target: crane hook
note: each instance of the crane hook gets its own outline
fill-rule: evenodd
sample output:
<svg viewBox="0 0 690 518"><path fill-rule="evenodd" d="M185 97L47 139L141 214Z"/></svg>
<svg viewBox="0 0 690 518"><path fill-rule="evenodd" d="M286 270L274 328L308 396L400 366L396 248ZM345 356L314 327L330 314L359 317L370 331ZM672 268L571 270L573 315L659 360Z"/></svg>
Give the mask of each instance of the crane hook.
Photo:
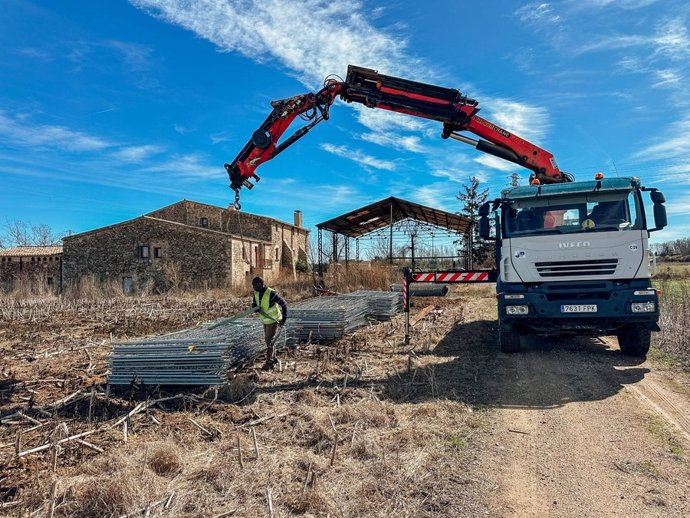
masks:
<svg viewBox="0 0 690 518"><path fill-rule="evenodd" d="M241 209L240 198L240 193L239 189L236 189L235 192L235 199L233 205L234 209L238 211L242 210Z"/></svg>

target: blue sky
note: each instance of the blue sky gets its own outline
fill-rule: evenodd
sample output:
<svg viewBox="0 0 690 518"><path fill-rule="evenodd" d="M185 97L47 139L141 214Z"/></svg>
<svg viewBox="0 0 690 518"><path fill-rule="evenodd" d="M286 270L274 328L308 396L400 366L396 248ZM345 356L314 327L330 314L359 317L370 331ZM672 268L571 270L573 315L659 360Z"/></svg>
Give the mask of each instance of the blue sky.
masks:
<svg viewBox="0 0 690 518"><path fill-rule="evenodd" d="M185 198L225 206L233 199L222 163L232 160L270 110L269 101L319 89L327 74L345 75L348 63L376 69L383 73L455 88L480 101L481 115L554 153L561 169L587 180L598 170L610 175L639 175L645 185L660 187L667 196L671 226L654 237L662 241L690 235L690 5L684 0L565 0L560 2L374 1L205 0L59 1L4 0L0 20L0 223L8 220L50 225L57 233L78 232L128 219ZM252 192L243 190L243 210L291 221L293 209L302 210L309 226L390 194L451 211L461 210L455 197L463 183L476 174L496 197L516 170L526 182L528 171L483 154L459 142L440 140L440 124L335 102L330 119L277 158L257 170L262 180Z"/></svg>

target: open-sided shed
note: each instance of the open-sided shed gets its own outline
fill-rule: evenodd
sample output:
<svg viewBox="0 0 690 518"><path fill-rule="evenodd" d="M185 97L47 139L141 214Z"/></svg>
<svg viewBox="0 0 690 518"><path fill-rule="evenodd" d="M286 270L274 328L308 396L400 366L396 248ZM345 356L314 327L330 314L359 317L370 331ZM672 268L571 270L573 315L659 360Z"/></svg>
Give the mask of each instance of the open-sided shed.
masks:
<svg viewBox="0 0 690 518"><path fill-rule="evenodd" d="M351 211L321 223L317 224L319 264L323 264L326 258L324 253L323 232L329 232L332 236L332 249L328 259L338 263L342 250L346 264L350 259L350 241L355 240L355 258L359 260L359 247L361 238L374 235L387 239L388 247L387 259L392 264L394 260L410 260L413 267L416 260L429 259L433 257L415 256L415 242L427 236L442 235L446 237L453 237L457 240L462 237L466 247L471 245L471 229L474 221L470 218L395 197L390 197ZM394 234L397 234L398 244L404 239L409 245L411 257L394 255ZM464 253L463 263L457 266L465 269L470 268L471 254ZM344 244L339 242L344 238Z"/></svg>

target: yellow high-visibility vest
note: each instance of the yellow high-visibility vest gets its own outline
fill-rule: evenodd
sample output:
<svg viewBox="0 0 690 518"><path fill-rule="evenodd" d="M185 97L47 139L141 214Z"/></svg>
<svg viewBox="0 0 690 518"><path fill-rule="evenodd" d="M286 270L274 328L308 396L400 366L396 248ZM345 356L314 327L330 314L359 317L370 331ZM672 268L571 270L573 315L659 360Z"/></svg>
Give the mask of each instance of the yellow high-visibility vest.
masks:
<svg viewBox="0 0 690 518"><path fill-rule="evenodd" d="M270 324L280 322L282 319L282 312L280 306L277 304L273 304L273 306L269 307L271 293L273 289L267 288L259 302L259 292L255 291L254 294L254 298L256 305L259 309L259 317L263 324Z"/></svg>

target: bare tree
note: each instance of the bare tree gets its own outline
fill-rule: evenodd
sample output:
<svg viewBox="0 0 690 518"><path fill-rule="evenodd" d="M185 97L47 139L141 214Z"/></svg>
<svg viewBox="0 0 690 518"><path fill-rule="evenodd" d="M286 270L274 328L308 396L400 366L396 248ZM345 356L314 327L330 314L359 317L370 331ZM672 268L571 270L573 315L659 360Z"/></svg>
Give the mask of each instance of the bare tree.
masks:
<svg viewBox="0 0 690 518"><path fill-rule="evenodd" d="M26 246L30 244L30 229L27 223L19 220L11 221L7 220L3 226L3 231L4 241L6 241L9 246Z"/></svg>
<svg viewBox="0 0 690 518"><path fill-rule="evenodd" d="M390 253L390 238L386 236L382 236L372 239L370 248L367 250L367 254L368 259L373 260L388 260Z"/></svg>
<svg viewBox="0 0 690 518"><path fill-rule="evenodd" d="M45 224L39 224L39 225L31 227L31 238L32 244L39 246L49 246L59 244L61 238L55 234L52 228Z"/></svg>
<svg viewBox="0 0 690 518"><path fill-rule="evenodd" d="M324 231L322 233L322 257L319 257L318 236L318 231L310 234L310 242L308 251L310 263L315 266L321 262L326 263L332 259L332 233Z"/></svg>
<svg viewBox="0 0 690 518"><path fill-rule="evenodd" d="M0 245L5 246L46 246L55 245L60 242L61 237L56 234L51 227L45 224L31 225L23 221L17 220L11 221L7 220L2 226L2 235L0 235Z"/></svg>

